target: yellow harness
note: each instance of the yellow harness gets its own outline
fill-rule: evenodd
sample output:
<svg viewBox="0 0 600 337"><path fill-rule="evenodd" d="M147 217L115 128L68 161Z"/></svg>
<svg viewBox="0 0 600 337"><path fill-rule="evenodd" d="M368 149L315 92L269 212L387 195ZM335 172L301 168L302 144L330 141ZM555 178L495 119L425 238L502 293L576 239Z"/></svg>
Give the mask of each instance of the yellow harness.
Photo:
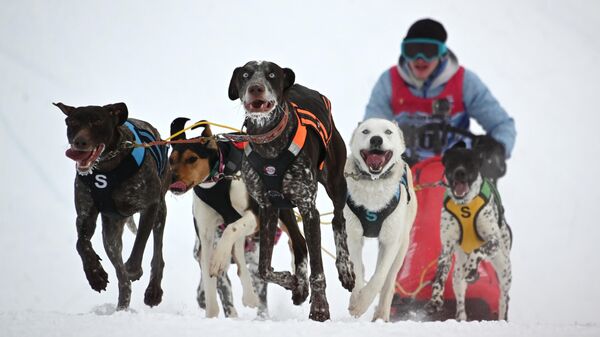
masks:
<svg viewBox="0 0 600 337"><path fill-rule="evenodd" d="M485 179L478 195L469 203L465 205L459 205L447 194L444 203L444 208L453 215L460 225L460 230L461 232L459 241L460 245L464 252L468 254L479 247L485 242L481 237L477 231L476 224L476 220L479 213L490 200L491 188L487 181Z"/></svg>

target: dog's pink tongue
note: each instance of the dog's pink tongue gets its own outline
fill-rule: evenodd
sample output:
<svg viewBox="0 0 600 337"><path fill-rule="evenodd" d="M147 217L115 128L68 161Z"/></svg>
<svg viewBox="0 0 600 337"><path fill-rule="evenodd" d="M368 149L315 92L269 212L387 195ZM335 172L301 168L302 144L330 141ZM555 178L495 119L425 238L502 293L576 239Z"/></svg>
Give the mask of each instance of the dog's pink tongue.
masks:
<svg viewBox="0 0 600 337"><path fill-rule="evenodd" d="M464 196L468 193L469 189L468 184L463 182L455 182L453 186L453 190L455 195L459 197L463 197Z"/></svg>
<svg viewBox="0 0 600 337"><path fill-rule="evenodd" d="M93 153L93 151L81 151L72 149L68 149L67 151L66 149L65 155L69 158L75 161L83 161L90 157Z"/></svg>
<svg viewBox="0 0 600 337"><path fill-rule="evenodd" d="M182 181L178 181L174 183L172 183L169 187L169 189L173 191L184 191L187 189L187 185Z"/></svg>
<svg viewBox="0 0 600 337"><path fill-rule="evenodd" d="M379 154L372 153L368 154L366 159L366 163L369 168L373 170L381 170L385 164L386 160L386 158L385 154Z"/></svg>

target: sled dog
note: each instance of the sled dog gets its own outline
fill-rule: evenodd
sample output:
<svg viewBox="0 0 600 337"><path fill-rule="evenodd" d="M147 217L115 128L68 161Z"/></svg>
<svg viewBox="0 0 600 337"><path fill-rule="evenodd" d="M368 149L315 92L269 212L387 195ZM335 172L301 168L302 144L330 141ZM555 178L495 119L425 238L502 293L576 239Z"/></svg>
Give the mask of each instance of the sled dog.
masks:
<svg viewBox="0 0 600 337"><path fill-rule="evenodd" d="M379 293L379 301L372 320L389 321L391 304L395 287L396 276L401 267L409 245L410 233L417 211L417 201L413 187L411 170L402 158L405 147L402 132L396 124L384 119L369 119L359 124L353 133L350 142L351 153L346 162L345 172L347 176L348 194L344 215L347 220L348 244L351 260L355 266L356 284L352 292L348 309L351 315L358 317L362 316ZM379 252L374 273L366 285L362 255L363 242L365 238L376 238L379 242Z"/></svg>
<svg viewBox="0 0 600 337"><path fill-rule="evenodd" d="M217 142L211 138L212 132L208 125L202 125L204 129L197 142L173 144L169 159L172 165L172 183L169 188L172 193L178 195L194 190L193 211L196 234L196 243L194 249L194 256L200 265L201 277L197 292L197 299L200 307L205 309L206 317L214 317L218 315L219 308L216 299L217 291L220 296L225 317L237 317L237 312L233 304L231 284L227 274L233 252L233 259L238 267L238 274L242 283L243 292L242 303L249 307L258 307L257 316L265 319L268 315L267 298L267 283L258 276L258 245L254 242L258 228L255 216L258 212L255 201L250 200L244 183L240 180L239 172L243 155L242 149L243 145L230 142ZM171 124L171 134L174 135L184 128L188 118L178 117ZM292 211L280 213L282 225L291 221L297 226ZM176 141L187 139L184 131L171 139Z"/></svg>
<svg viewBox="0 0 600 337"><path fill-rule="evenodd" d="M442 309L444 287L452 264L452 255L456 256L453 278L453 288L456 300L456 320L467 320L465 308L465 294L468 284L476 281L479 277L478 270L479 263L483 260L490 260L498 277L500 289L499 310L499 320L507 320L508 294L511 284L511 264L509 255L512 243L512 233L505 219L500 197L495 184L486 178L483 178L481 169L485 156L483 152L466 148L464 142L460 142L444 153L442 160L444 167L444 174L447 181L447 189L441 216L441 236L442 250L438 260L438 266L432 286L432 296L425 308L430 314Z"/></svg>
<svg viewBox="0 0 600 337"><path fill-rule="evenodd" d="M267 281L276 283L291 291L294 304L301 304L308 295L306 271L306 243L310 256L310 269L311 306L309 317L317 321L324 321L331 318L325 291L326 286L321 255L321 240L319 212L316 208L316 195L318 182L323 184L334 205L334 214L332 225L337 252L336 265L341 283L346 290L354 287L354 275L348 255L343 209L347 190L343 174L346 150L343 140L333 123L330 101L318 92L294 83L295 75L291 69L278 67L275 63L264 61L251 61L233 71L228 93L231 100L240 99L245 111L245 123L250 140L245 150L242 172L249 194L259 203L260 233L260 273ZM302 217L307 242L291 239L294 246L296 267L295 274L271 271L273 239L277 216L281 209L287 209L297 207Z"/></svg>
<svg viewBox="0 0 600 337"><path fill-rule="evenodd" d="M162 252L166 210L165 196L171 175L165 146L140 147L132 148L122 146L126 142L135 143L148 142L160 139L158 131L148 123L137 119L128 119L128 110L124 102L100 106L73 107L61 103L54 103L66 116L67 136L70 146L65 155L76 162L75 195L77 238L77 250L81 258L86 277L92 289L99 292L106 289L108 276L92 246L91 240L96 228L96 220L101 214L103 242L106 253L116 271L119 290L117 310L124 310L129 307L131 294L131 282L139 279L142 275L142 258L148 238L152 231L154 244L150 280L145 292L144 303L150 306L156 306L161 302L163 293L161 287L164 265ZM136 213L140 214L139 226L129 260L124 264L122 257L122 236L125 223L131 229L135 227L132 216Z"/></svg>

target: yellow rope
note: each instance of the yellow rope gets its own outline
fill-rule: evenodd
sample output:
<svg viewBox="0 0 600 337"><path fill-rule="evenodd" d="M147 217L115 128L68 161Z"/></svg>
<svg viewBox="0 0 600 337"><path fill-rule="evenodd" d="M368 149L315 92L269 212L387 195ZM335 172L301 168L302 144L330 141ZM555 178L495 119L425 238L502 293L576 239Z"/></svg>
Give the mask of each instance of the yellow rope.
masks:
<svg viewBox="0 0 600 337"><path fill-rule="evenodd" d="M399 282L396 282L396 288L402 293L407 296L409 296L413 298L425 287L431 283L431 281L428 281L424 282L425 275L428 270L437 262L437 259L433 259L427 266L427 267L422 270L420 277L419 285L417 287L413 292L408 292L401 286Z"/></svg>
<svg viewBox="0 0 600 337"><path fill-rule="evenodd" d="M194 124L179 131L164 140L170 140L175 137L195 127L202 125L211 125L231 130L238 132L242 132L240 130L226 125L206 121L195 122Z"/></svg>
<svg viewBox="0 0 600 337"><path fill-rule="evenodd" d="M322 245L321 247L322 251L324 252L331 257L331 258L336 259L336 256L330 252L325 248ZM295 216L298 223L302 223L302 218L300 214L298 212L294 211ZM323 216L333 214L333 212L328 212L320 215L321 216ZM321 221L321 224L331 224L331 222L325 222ZM299 228L300 231L303 236L305 236L303 231Z"/></svg>

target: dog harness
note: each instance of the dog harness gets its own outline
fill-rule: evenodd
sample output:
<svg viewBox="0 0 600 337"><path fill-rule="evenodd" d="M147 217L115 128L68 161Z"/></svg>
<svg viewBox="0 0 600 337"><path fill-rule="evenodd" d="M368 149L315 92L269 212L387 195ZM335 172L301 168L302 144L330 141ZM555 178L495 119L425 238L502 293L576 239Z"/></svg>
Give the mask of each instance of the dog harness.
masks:
<svg viewBox="0 0 600 337"><path fill-rule="evenodd" d="M363 236L371 238L375 238L379 236L383 223L388 216L395 210L399 203L401 194L402 187L403 185L407 195L407 204L410 202L411 198L408 191L407 180L407 166L406 168L397 190L393 197L384 208L378 211L373 211L366 208L362 205L357 205L352 199L350 195L348 195L346 203L350 209L358 218L362 224L363 232Z"/></svg>
<svg viewBox="0 0 600 337"><path fill-rule="evenodd" d="M125 157L117 167L110 171L105 171L93 170L91 174L79 177L91 190L92 197L100 212L110 214L115 214L125 216L131 216L127 214L120 214L117 209L112 196L113 191L121 185L125 181L133 176L143 164L146 156L146 151L149 151L156 164L159 175L162 175L167 163L167 147L164 145L157 145L149 147L136 147L132 150L130 155ZM138 127L127 120L124 124L134 136L136 144L149 143L157 140L155 136L149 131Z"/></svg>
<svg viewBox="0 0 600 337"><path fill-rule="evenodd" d="M489 203L492 194L494 195L495 201L498 208L499 217L498 222L500 228L503 224L503 214L504 212L499 195L493 184L486 179L484 179L478 195L467 205L459 205L453 200L447 191L444 202L444 208L453 215L460 225L460 236L459 243L464 252L468 254L482 245L485 241L477 231L476 222L477 217L481 210Z"/></svg>
<svg viewBox="0 0 600 337"><path fill-rule="evenodd" d="M199 185L194 186L194 191L197 196L220 215L223 217L225 226L239 220L242 216L233 208L230 196L231 179L223 179L223 175L232 175L236 173L240 170L243 156L242 150L230 142L217 142L219 150L219 160L211 172L210 176L205 180L208 182L217 182L212 187L204 188Z"/></svg>
<svg viewBox="0 0 600 337"><path fill-rule="evenodd" d="M331 138L333 123L331 119L331 103L326 97L321 95L322 102L325 104L325 111L316 104L312 107L304 108L293 102L290 102L293 109L291 113L295 113L298 121L296 130L287 149L274 158L264 158L254 151L250 143L245 146L244 150L250 164L258 174L266 189L268 198L275 208L293 208L296 206L282 194L282 186L284 174L288 167L296 158L304 146L308 130L311 129L318 135L324 150L328 149L328 145ZM323 168L326 151L322 151L323 155L319 160L319 169Z"/></svg>

